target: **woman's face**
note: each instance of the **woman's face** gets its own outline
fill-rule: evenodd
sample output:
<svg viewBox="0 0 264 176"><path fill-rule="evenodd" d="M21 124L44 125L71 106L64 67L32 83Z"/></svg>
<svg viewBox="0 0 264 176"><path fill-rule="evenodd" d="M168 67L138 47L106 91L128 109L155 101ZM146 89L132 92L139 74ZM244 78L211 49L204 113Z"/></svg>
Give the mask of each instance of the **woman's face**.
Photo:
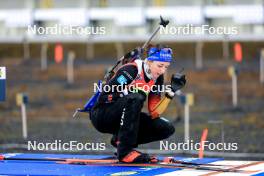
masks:
<svg viewBox="0 0 264 176"><path fill-rule="evenodd" d="M164 74L168 68L170 64L169 62L152 61L149 61L149 68L153 79L157 79L160 75Z"/></svg>

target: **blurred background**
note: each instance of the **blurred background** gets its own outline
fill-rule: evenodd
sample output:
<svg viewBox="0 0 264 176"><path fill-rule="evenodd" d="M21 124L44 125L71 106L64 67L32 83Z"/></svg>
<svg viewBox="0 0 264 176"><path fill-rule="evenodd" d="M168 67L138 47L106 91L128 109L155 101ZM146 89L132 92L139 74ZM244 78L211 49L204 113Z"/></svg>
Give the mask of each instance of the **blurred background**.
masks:
<svg viewBox="0 0 264 176"><path fill-rule="evenodd" d="M89 114L81 113L77 119L72 118L75 109L83 106L93 93L94 83L103 78L107 68L115 64L116 60L134 48L143 44L158 26L160 14L171 22L168 27L183 27L190 24L196 27L207 25L211 27L234 27L238 30L237 34L211 34L207 33L186 35L176 34L159 34L153 39L152 44L162 43L170 46L174 52L174 61L169 69L167 76L167 82L171 74L176 72L183 68L188 80L187 86L182 90L188 96L174 98L164 116L174 123L177 132L167 140L176 143L186 141L186 135L184 131L184 120L189 113L189 138L199 143L203 129L208 129L208 140L215 143L220 142L238 143L238 151L221 151L207 152L207 156L250 158L264 158L264 86L264 51L264 19L264 0L184 0L179 1L167 0L60 0L0 0L0 67L6 67L6 99L0 103L0 152L18 151L27 152L27 141L52 142L57 139L67 142L73 140L80 142L103 142L107 143L105 152L113 152L114 148L109 143L111 135L98 133L93 127L89 119ZM42 31L45 27L61 26L90 27L90 34L86 35L73 34L69 35L46 33ZM139 147L158 154L159 150L159 141ZM24 111L26 115L27 129L27 135L22 133L22 115ZM169 153L197 155L197 151L169 151ZM40 29L38 33L28 32L34 26ZM84 153L91 153L91 151L80 151Z"/></svg>

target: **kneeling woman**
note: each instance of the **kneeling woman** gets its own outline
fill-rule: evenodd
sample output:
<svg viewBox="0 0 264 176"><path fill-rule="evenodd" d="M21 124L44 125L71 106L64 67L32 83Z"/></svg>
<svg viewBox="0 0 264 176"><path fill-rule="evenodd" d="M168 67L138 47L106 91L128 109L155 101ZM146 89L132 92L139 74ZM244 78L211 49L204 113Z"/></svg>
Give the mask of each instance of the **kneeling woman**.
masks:
<svg viewBox="0 0 264 176"><path fill-rule="evenodd" d="M128 63L119 68L115 75L107 82L107 85L115 89L110 92L102 92L95 107L92 109L91 116L91 120L95 128L100 132L113 134L111 142L112 145L117 148L117 154L119 161L130 163L155 162L156 161L155 157L140 152L135 149L138 145L160 140L165 139L172 135L175 130L173 125L167 120L159 116L166 110L166 109L170 101L174 96L176 91L182 88L186 82L184 75L171 76L171 85L162 99L159 86L163 86L163 75L169 66L172 59L172 50L169 48L163 48L151 47L148 53L148 57L143 61L138 59L131 63ZM145 99L148 99L148 107L149 113L142 112L141 113ZM122 87L122 91L117 90L118 85Z"/></svg>

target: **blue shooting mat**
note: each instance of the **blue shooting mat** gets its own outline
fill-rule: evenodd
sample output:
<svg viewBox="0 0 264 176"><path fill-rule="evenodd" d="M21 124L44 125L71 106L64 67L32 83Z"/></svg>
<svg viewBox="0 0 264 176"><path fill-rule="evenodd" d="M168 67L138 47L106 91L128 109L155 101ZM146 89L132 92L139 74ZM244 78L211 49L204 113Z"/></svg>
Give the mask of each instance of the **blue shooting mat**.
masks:
<svg viewBox="0 0 264 176"><path fill-rule="evenodd" d="M182 170L179 168L172 168L150 167L144 167L112 166L98 166L80 165L66 164L56 163L56 161L50 161L14 160L2 160L0 163L0 174L3 175L70 175L81 176L90 175L88 176L97 175L95 176L104 175L155 175L167 173L179 170ZM111 156L108 155L82 155L60 154L31 154L9 153L7 154L1 154L6 158L24 158L45 159L49 158L72 159L103 159ZM205 159L186 158L180 157L175 158L183 161L187 161L201 163L208 163L220 160L220 159L211 158Z"/></svg>

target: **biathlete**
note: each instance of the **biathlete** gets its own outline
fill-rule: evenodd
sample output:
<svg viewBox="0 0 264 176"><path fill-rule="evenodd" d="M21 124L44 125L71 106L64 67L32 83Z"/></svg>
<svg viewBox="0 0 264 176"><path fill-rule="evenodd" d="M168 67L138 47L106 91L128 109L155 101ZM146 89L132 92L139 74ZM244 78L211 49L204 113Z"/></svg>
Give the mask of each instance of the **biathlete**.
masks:
<svg viewBox="0 0 264 176"><path fill-rule="evenodd" d="M171 76L171 85L166 87L165 96L161 98L161 89L159 87L163 86L164 78L164 74L168 68L172 60L172 51L170 47L151 47L148 52L148 56L145 60L137 59L120 67L115 74L106 84L108 86L113 88L113 90L107 92L103 91L97 101L90 114L91 121L95 128L100 132L113 134L111 141L112 145L117 148L117 156L120 162L133 163L142 163L157 162L156 158L147 154L135 150L139 144L143 144L168 138L170 136L174 133L175 129L173 125L166 119L160 116L166 109L169 103L175 95L176 91L184 87L186 83L185 75L177 74ZM149 113L142 112L143 105L146 99L148 100L148 109ZM117 90L118 85L122 87L122 91Z"/></svg>

